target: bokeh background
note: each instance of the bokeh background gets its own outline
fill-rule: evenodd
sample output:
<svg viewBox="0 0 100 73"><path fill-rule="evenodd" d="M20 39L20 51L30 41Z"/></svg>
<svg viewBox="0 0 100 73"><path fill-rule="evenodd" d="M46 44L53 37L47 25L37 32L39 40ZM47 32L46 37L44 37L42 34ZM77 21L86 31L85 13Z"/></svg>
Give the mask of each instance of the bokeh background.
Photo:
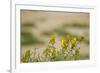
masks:
<svg viewBox="0 0 100 73"><path fill-rule="evenodd" d="M20 12L21 22L21 56L25 51L25 50L29 49L31 50L38 49L37 53L38 52L39 53L43 52L41 51L46 48L49 41L51 35L54 34L56 35L56 45L59 49L60 48L59 41L61 39L67 35L65 34L70 34L72 36L76 36L76 37L80 36L84 37L84 40L80 43L80 47L81 59L89 59L89 13L75 12L62 12L58 11L58 12L51 11L47 11L25 10L22 9Z"/></svg>

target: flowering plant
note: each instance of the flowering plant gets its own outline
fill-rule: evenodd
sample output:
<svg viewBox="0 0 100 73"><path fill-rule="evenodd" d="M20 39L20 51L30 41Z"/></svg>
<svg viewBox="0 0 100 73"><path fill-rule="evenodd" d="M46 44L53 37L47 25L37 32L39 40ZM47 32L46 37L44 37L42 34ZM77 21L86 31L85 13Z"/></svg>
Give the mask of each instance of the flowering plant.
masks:
<svg viewBox="0 0 100 73"><path fill-rule="evenodd" d="M33 52L29 51L31 50L26 50L26 51L23 55L21 61L25 63L30 62L41 62L56 61L63 61L74 60L78 60L80 56L80 47L79 46L80 38L78 38L68 35L65 36L67 37L60 40L60 44L61 48L59 48L55 46L56 42L56 36L55 35L51 35L50 39L46 48L47 49L44 49L41 55L39 53L38 55L36 54L37 52L35 48Z"/></svg>

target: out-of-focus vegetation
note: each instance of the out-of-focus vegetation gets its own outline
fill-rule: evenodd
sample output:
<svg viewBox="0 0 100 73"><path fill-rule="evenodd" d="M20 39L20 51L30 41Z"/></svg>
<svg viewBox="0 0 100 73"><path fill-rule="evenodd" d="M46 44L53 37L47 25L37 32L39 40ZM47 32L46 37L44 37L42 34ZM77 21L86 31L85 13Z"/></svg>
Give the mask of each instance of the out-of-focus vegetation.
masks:
<svg viewBox="0 0 100 73"><path fill-rule="evenodd" d="M73 27L84 28L88 28L90 26L88 24L84 24L75 22L74 23L68 24L69 23L64 23L63 28L69 27Z"/></svg>
<svg viewBox="0 0 100 73"><path fill-rule="evenodd" d="M21 32L21 44L24 45L39 44L44 43L41 41L35 36L28 32Z"/></svg>
<svg viewBox="0 0 100 73"><path fill-rule="evenodd" d="M34 23L24 23L23 25L22 23L21 36L21 43L22 45L26 45L39 44L43 44L43 41L39 40L39 38L38 38L29 31L29 29L33 28L32 29L34 28L32 27L36 27Z"/></svg>
<svg viewBox="0 0 100 73"><path fill-rule="evenodd" d="M56 41L54 40L56 40L56 36L54 35L52 35L49 42L48 43L48 47L47 45L46 49L43 50L42 54L41 56L38 52L38 55L35 48L33 52L29 51L31 50L26 50L26 51L23 55L21 60L23 63L32 62L41 62L56 61L64 61L75 60L79 60L81 55L80 54L80 48L79 45L81 40L82 42L82 39L79 39L75 37L73 37L69 35L66 36L66 38L60 40L60 44L61 48L56 47L55 45Z"/></svg>
<svg viewBox="0 0 100 73"><path fill-rule="evenodd" d="M27 28L30 27L36 27L36 26L34 22L30 23L31 22L28 22L21 24L22 28L26 28L25 27Z"/></svg>

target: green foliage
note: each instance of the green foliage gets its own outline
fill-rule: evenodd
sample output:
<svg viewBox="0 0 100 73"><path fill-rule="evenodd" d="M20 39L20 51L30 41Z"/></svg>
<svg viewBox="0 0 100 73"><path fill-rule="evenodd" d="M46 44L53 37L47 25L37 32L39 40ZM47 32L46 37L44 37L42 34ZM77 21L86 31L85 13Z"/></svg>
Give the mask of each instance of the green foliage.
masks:
<svg viewBox="0 0 100 73"><path fill-rule="evenodd" d="M73 27L84 28L88 28L90 26L87 24L81 24L76 22L75 24L75 22L73 23L68 24L66 23L62 26L65 27Z"/></svg>
<svg viewBox="0 0 100 73"><path fill-rule="evenodd" d="M55 29L54 32L55 32L60 36L66 36L67 34L71 34L70 33L66 31L62 28L58 28L60 29Z"/></svg>
<svg viewBox="0 0 100 73"><path fill-rule="evenodd" d="M52 35L53 32L47 31L46 31L42 33L43 35L48 36Z"/></svg>
<svg viewBox="0 0 100 73"><path fill-rule="evenodd" d="M37 44L42 44L44 42L41 41L36 37L30 33L28 32L21 32L21 44L23 45L27 45L36 44L39 43Z"/></svg>

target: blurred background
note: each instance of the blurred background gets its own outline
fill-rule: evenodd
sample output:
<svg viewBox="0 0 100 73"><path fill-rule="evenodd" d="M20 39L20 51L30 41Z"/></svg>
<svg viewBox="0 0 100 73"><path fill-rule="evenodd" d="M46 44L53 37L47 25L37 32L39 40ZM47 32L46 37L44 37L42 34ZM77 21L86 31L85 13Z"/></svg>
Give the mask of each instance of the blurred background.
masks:
<svg viewBox="0 0 100 73"><path fill-rule="evenodd" d="M81 42L79 46L80 46L81 59L89 59L89 13L71 12L60 12L44 11L27 10L21 10L20 15L21 13L21 56L25 51L25 50L29 49L31 50L38 49L38 53L41 53L43 49L45 49L46 48L48 43L50 39L50 36L53 34L57 35L56 36L56 45L59 49L60 48L59 41L67 35L65 34L70 34L72 36L76 36L76 37L80 36L84 37L83 41Z"/></svg>

